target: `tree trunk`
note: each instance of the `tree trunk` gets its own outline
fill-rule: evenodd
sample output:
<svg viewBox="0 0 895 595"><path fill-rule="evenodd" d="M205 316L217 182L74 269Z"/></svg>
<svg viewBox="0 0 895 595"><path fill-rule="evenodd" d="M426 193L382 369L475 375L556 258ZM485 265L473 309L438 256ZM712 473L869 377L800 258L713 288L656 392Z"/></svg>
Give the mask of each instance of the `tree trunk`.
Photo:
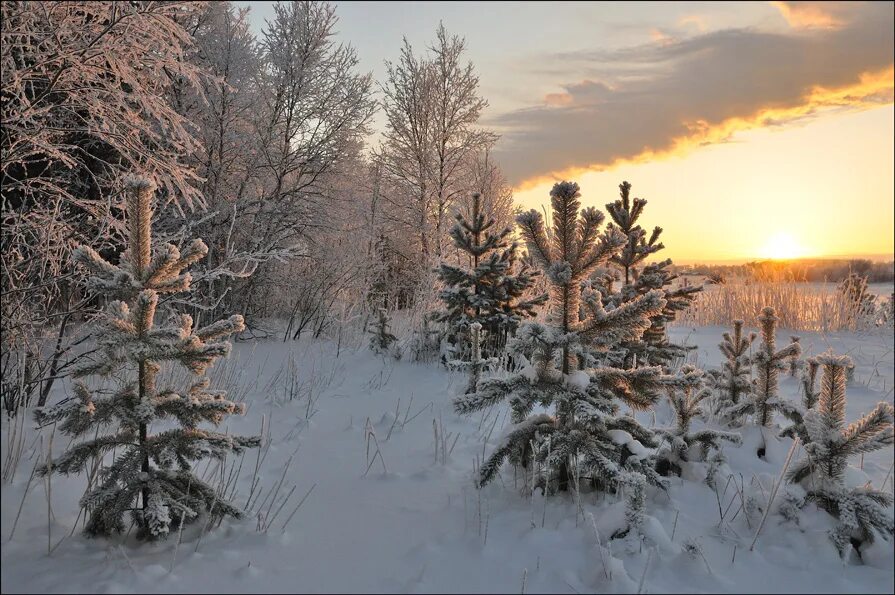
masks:
<svg viewBox="0 0 895 595"><path fill-rule="evenodd" d="M569 287L567 285L563 287L563 310L562 325L564 333L568 333L570 329L570 319L571 315L569 301L570 303ZM559 464L557 484L558 491L568 491L568 487L570 478L570 472L567 460ZM561 428L569 422L570 414L562 404L560 404L557 411L557 425ZM562 372L564 376L570 374L570 355L567 345L562 348Z"/></svg>
<svg viewBox="0 0 895 595"><path fill-rule="evenodd" d="M139 442L140 446L143 451L143 458L141 472L148 474L150 470L148 453L144 450L147 439L147 424L141 423L139 427ZM139 364L138 381L138 395L141 403L145 396L145 362L141 360ZM142 508L144 515L143 521L145 525L145 514L148 504L148 489L144 486L141 491L142 499Z"/></svg>

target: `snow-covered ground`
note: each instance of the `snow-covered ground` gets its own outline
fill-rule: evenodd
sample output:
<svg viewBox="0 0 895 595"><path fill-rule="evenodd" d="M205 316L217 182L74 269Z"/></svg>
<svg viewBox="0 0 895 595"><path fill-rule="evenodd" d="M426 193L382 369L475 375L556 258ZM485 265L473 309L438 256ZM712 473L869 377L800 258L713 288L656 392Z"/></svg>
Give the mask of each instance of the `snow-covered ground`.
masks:
<svg viewBox="0 0 895 595"><path fill-rule="evenodd" d="M749 550L770 492L792 442L772 438L764 461L754 455L762 436L756 428L745 429L743 447L724 447L729 462L714 491L697 477L673 480L669 492L649 491L644 538L608 539L622 521L624 504L618 498L584 494L578 503L568 496L528 497L514 483L513 470L505 467L501 479L478 491L471 482L473 467L495 444L507 419L503 407L468 419L452 413L451 398L465 380L436 366L382 359L365 348L348 349L325 343L239 343L228 360L218 365L215 376L249 405L246 417L227 420L230 433L258 433L263 423L271 444L256 475L256 452L229 463L224 471L240 506L246 502L257 474L254 514L238 521L226 521L200 538L201 522L162 543L139 543L132 539L89 539L73 532L85 477L53 478L49 541L46 481L34 479L16 522L34 460L50 438L29 430L24 456L11 483L2 486L2 592L570 592L893 592L893 545L882 541L864 551L864 563L842 561L826 534L833 519L810 506L795 520L785 520L777 509L786 488L782 488L753 550ZM805 353L812 355L831 347L856 359L856 375L849 387L847 417L853 421L880 400L893 401L893 335L800 335ZM699 346L690 359L702 366L718 366L721 327L674 329L674 336ZM881 485L893 462L892 449L871 454L850 473L851 483ZM798 382L786 377L781 386L788 398L797 399ZM658 426L671 420L665 403L655 413ZM67 386L61 385L54 399L63 399ZM54 453L65 446L56 435ZM884 489L892 490L891 473Z"/></svg>

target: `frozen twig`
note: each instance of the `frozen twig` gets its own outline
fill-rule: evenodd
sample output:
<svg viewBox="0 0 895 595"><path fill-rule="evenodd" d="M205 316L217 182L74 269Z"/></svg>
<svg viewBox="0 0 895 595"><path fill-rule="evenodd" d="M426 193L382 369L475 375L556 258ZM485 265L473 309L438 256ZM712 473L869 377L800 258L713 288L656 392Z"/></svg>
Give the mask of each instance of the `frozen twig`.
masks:
<svg viewBox="0 0 895 595"><path fill-rule="evenodd" d="M771 491L768 502L752 543L749 547L752 552L770 511L777 492L785 474L790 464L794 454L800 442L800 438L796 437L792 444L780 474Z"/></svg>

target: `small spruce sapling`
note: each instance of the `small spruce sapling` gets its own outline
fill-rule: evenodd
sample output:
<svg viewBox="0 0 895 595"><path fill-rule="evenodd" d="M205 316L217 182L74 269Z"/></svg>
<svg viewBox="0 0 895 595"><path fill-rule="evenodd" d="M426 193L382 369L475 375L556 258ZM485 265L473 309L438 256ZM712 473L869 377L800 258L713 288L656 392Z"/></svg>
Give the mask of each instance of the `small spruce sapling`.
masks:
<svg viewBox="0 0 895 595"><path fill-rule="evenodd" d="M657 226L651 232L648 239L645 231L637 222L647 203L646 199L634 198L632 202L630 195L631 184L626 181L619 185L620 198L614 202L606 204L606 208L613 221L609 226L619 228L627 237L627 241L621 250L610 258L610 262L619 268L624 274L624 284L629 284L635 280L638 271L636 267L652 254L664 249L664 245L658 240L663 230Z"/></svg>
<svg viewBox="0 0 895 595"><path fill-rule="evenodd" d="M455 348L455 355L465 356L469 351L463 347L471 344L469 330L472 323L480 323L483 332L480 336L484 358L496 356L504 348L507 338L513 334L522 320L535 315L535 308L546 301L547 295L524 298L526 293L535 281L535 274L518 257L518 244L509 240L512 229L508 227L494 232L494 219L486 219L480 193L473 193L471 203L471 220L467 220L461 212L456 215L456 222L450 233L455 247L468 257L470 267L457 266L442 262L436 272L444 287L438 294L445 310L435 313L434 320L447 325L447 341ZM454 358L463 362L464 357Z"/></svg>
<svg viewBox="0 0 895 595"><path fill-rule="evenodd" d="M627 475L622 485L625 501L625 527L613 533L611 537L615 539L622 538L629 535L641 535L646 515L646 494L647 478L640 473L632 472Z"/></svg>
<svg viewBox="0 0 895 595"><path fill-rule="evenodd" d="M704 462L711 452L720 452L722 441L738 444L742 441L739 434L706 428L696 431L691 431L692 420L703 415L701 403L711 396L711 391L705 384L705 372L687 363L676 374L665 379L669 401L675 414L675 427L656 429L657 434L664 440L657 456L657 470L664 475L680 475L684 465L690 462Z"/></svg>
<svg viewBox="0 0 895 595"><path fill-rule="evenodd" d="M743 333L744 320L734 320L733 333L725 332L719 348L726 359L719 370L710 371L708 380L711 386L721 392L714 412L720 415L722 411L739 404L745 395L749 394L752 388L750 348L757 335L753 332L747 334Z"/></svg>
<svg viewBox="0 0 895 595"><path fill-rule="evenodd" d="M816 408L808 410L804 417L805 434L808 439L804 445L806 457L794 464L787 475L789 481L800 484L806 491L806 501L811 501L837 518L839 523L829 534L840 553L844 553L850 544L871 543L879 533L889 538L893 537L892 495L867 486L852 488L845 485L844 477L849 458L893 445L893 406L882 401L871 412L849 426L845 426L846 392L846 370L851 360L846 356L836 356L830 351L816 358L823 369L819 398Z"/></svg>
<svg viewBox="0 0 895 595"><path fill-rule="evenodd" d="M588 317L580 318L581 280L624 246L627 238L616 229L601 237L598 231L603 219L602 213L591 208L580 211L578 184L563 182L552 187L553 233L548 237L541 214L533 210L517 218L530 253L550 283L549 324L530 323L522 326L509 347L531 362L524 369L505 378L492 378L479 382L477 392L455 399L455 409L460 413L470 413L509 400L513 425L507 430L500 444L480 468L479 485L492 481L505 460L524 468L533 457L544 465L547 476L541 478L541 487L547 490L567 490L575 477L588 479L596 486L620 486L634 471L643 475L651 483L661 485L648 449L658 446L653 433L631 417L620 414L618 401L640 410L653 405L662 386L658 366L627 370L606 367L578 370L579 356L586 347L608 349L622 341L637 340L665 305L661 291L653 291L611 310L605 310L599 299L587 300ZM537 405L553 413L532 413Z"/></svg>
<svg viewBox="0 0 895 595"><path fill-rule="evenodd" d="M807 367L802 377L801 382L802 401L800 406L791 406L782 413L793 423L780 432L780 437L800 437L803 445L810 440L805 429L804 418L807 411L814 409L818 402L820 395L816 385L818 369L820 365L817 358L807 358Z"/></svg>
<svg viewBox="0 0 895 595"><path fill-rule="evenodd" d="M656 226L649 235L637 222L647 203L646 199L630 197L631 183L625 182L619 185L620 198L605 206L612 219L608 230L623 232L627 238L622 250L611 258L610 262L623 276L623 284L618 291L613 292L605 274L590 282L598 286L605 306L609 309L656 290L662 290L665 303L662 311L651 317L651 324L640 339L616 346L604 356L605 362L627 368L639 365L667 365L676 358L685 356L690 348L668 341L667 323L676 319L678 313L687 310L704 287L700 285L690 285L685 282L677 283L679 276L671 270L673 262L669 259L644 265L646 259L665 247L658 241L663 229Z"/></svg>
<svg viewBox="0 0 895 595"><path fill-rule="evenodd" d="M189 315L172 313L167 324L156 324L159 295L190 291L191 276L185 269L205 257L208 247L200 240L193 240L183 252L170 243L153 249L151 232L153 184L135 179L128 183L127 212L128 248L116 266L87 246L77 247L72 258L92 274L87 283L92 290L122 298L109 304L96 323L95 336L101 357L78 367L72 375L76 378L94 375L125 379L110 396L90 389L83 381L74 385L76 398L34 413L40 426L59 422L59 429L76 441L63 455L37 469L39 474L81 472L91 459L103 462L97 480L80 501L88 514L86 532L93 536L125 531L124 515L129 512L141 539L161 538L180 525L196 520L200 515L239 517L241 513L192 472L195 461L210 457L223 460L226 455L259 445L259 437L241 437L200 428L203 422L219 425L227 415L244 413L244 406L227 400L225 391L211 390L205 372L214 361L230 352L230 344L225 338L244 329L243 317L237 315L197 329ZM156 387L157 376L163 361L178 362L197 377L186 390ZM171 420L180 425L155 434L148 433L154 420ZM115 451L113 461L105 458Z"/></svg>
<svg viewBox="0 0 895 595"><path fill-rule="evenodd" d="M377 314L377 319L371 331L370 344L371 350L380 355L392 353L393 346L397 340L396 336L390 332L390 318L385 308L379 308Z"/></svg>
<svg viewBox="0 0 895 595"><path fill-rule="evenodd" d="M793 406L779 395L779 373L786 370L788 359L801 353L801 346L797 343L791 343L778 351L776 347L776 325L779 320L773 308L765 307L758 319L760 324L762 341L759 350L753 355L754 373L753 386L748 398L722 412L723 416L736 421L746 415L751 415L756 424L763 427L770 427L775 412L786 413Z"/></svg>

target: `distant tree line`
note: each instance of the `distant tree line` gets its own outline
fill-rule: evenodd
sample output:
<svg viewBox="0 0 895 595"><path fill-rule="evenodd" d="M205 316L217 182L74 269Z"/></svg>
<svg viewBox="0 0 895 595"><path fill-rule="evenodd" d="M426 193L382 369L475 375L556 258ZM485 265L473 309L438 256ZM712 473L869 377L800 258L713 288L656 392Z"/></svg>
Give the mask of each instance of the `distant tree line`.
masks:
<svg viewBox="0 0 895 595"><path fill-rule="evenodd" d="M732 278L742 278L766 281L778 281L785 280L801 282L841 282L853 273L866 278L869 283L893 282L895 278L895 262L874 262L868 259L801 259L784 261L769 260L748 262L740 265L686 265L678 267L678 272L684 274L703 275L717 282L723 282Z"/></svg>

